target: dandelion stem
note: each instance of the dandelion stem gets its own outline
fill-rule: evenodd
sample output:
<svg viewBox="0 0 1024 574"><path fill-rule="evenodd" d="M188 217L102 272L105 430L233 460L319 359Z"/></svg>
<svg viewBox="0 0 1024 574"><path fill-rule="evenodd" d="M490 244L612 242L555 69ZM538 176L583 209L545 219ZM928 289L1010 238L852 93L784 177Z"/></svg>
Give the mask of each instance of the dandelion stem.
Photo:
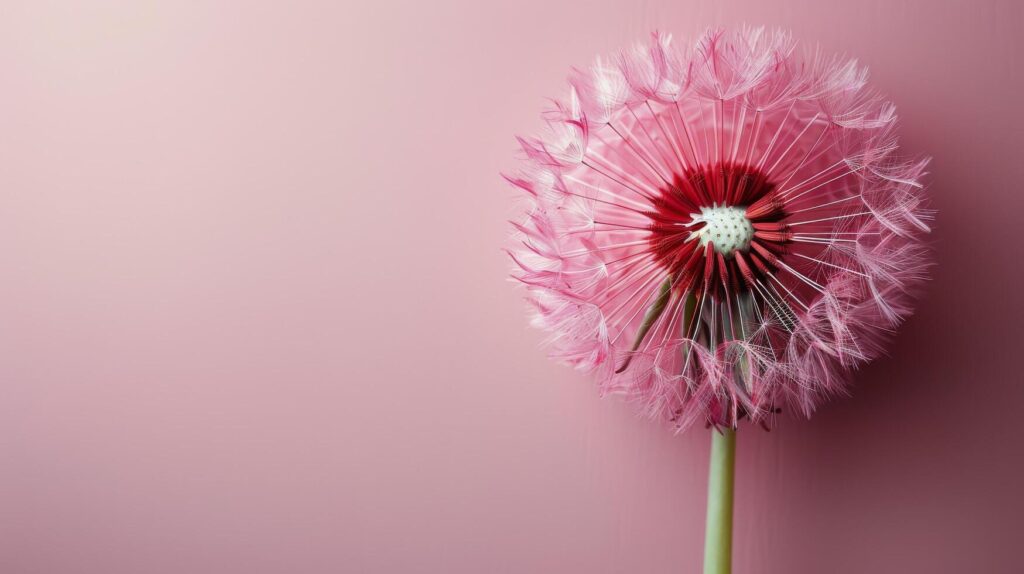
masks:
<svg viewBox="0 0 1024 574"><path fill-rule="evenodd" d="M704 560L703 574L731 574L731 562L735 444L736 438L734 428L724 428L720 430L712 430L712 447L711 445Z"/></svg>

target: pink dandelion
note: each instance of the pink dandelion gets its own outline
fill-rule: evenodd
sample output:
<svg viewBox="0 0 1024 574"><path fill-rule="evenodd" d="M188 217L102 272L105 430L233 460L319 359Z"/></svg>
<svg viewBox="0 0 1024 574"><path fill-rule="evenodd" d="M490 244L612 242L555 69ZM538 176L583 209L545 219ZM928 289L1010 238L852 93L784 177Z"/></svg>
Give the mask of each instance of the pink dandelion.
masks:
<svg viewBox="0 0 1024 574"><path fill-rule="evenodd" d="M895 108L866 86L866 70L850 60L800 52L788 34L747 28L736 32L710 30L688 50L678 49L667 35L654 34L650 42L571 74L569 95L546 114L547 132L539 138L519 138L527 160L508 180L529 195L526 216L514 223L513 276L527 286L537 325L551 333L550 346L556 358L597 375L602 393L628 395L648 415L667 418L679 430L697 422L734 429L742 418L766 425L772 413L787 409L809 416L822 399L845 392L850 370L881 353L885 339L910 312L913 292L925 277L928 259L922 240L930 218L920 181L928 160L898 160Z"/></svg>
<svg viewBox="0 0 1024 574"><path fill-rule="evenodd" d="M546 115L548 131L540 138L519 139L527 159L519 172L506 179L528 193L529 210L515 225L514 277L527 286L537 325L549 331L554 356L582 370L595 372L603 393L628 395L649 415L668 418L679 431L698 421L714 427L709 482L704 573L727 574L731 569L731 532L735 429L742 418L765 425L778 410L789 409L809 416L822 399L845 391L850 370L882 353L884 340L910 312L913 292L926 276L929 255L922 241L930 218L920 181L928 160L905 161L898 159L895 108L866 86L866 71L850 60L799 53L788 34L747 29L735 32L709 31L689 50L677 50L663 34L610 60L598 59L589 71L573 71L569 96Z"/></svg>

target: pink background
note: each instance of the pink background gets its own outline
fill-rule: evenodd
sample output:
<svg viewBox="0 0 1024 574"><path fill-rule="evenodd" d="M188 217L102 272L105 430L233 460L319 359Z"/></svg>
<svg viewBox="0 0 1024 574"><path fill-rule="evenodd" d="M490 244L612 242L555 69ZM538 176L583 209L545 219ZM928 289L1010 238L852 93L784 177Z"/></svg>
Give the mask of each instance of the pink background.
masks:
<svg viewBox="0 0 1024 574"><path fill-rule="evenodd" d="M859 56L902 111L904 148L934 155L931 190L940 213L934 240L940 265L918 315L904 327L888 358L862 371L853 397L828 404L811 422L787 419L772 433L743 431L737 461L736 571L752 573L1019 572L1022 461L1021 250L1024 11L1016 2L799 1L700 3L676 0L561 3L541 0L507 2L386 2L4 2L0 10L0 535L0 573L19 573L507 572L666 573L699 571L708 437L702 428L677 437L615 400L600 400L584 377L546 361L500 252L514 195L496 175L514 164L514 134L536 130L544 97L562 92L567 68L642 37L654 26L685 37L714 22L784 25L803 40Z"/></svg>

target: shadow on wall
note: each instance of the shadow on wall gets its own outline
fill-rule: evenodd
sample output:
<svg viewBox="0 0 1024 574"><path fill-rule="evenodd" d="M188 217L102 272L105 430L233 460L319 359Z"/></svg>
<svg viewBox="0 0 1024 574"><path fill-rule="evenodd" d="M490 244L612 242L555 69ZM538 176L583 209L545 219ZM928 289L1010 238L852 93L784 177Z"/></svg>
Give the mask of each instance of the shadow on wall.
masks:
<svg viewBox="0 0 1024 574"><path fill-rule="evenodd" d="M931 177L931 193L939 212L932 238L939 264L914 316L901 327L886 356L858 372L850 396L825 403L809 422L785 417L773 433L750 437L740 461L737 523L743 525L743 516L768 530L738 527L737 536L753 538L737 546L750 552L737 556L740 571L762 571L766 562L779 572L862 572L870 564L878 572L892 571L893 565L919 561L921 572L1005 572L1005 548L1012 546L1022 502L1005 498L1023 469L1017 454L1024 441L1024 427L1012 424L1014 411L1024 398L1024 389L1013 365L1016 357L1004 342L1014 340L1012 308L1004 305L1007 287L1021 284L1018 270L997 264L995 252L985 246L999 240L993 227L977 227L970 220L987 217L981 210L954 204L964 200L958 191L978 182L964 170ZM744 487L759 490L761 499L743 494Z"/></svg>

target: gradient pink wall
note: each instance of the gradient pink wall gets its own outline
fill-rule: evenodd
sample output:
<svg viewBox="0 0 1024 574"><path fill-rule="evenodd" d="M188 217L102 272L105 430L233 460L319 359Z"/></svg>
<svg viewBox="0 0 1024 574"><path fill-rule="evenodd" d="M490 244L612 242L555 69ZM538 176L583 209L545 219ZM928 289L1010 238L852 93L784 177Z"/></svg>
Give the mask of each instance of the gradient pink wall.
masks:
<svg viewBox="0 0 1024 574"><path fill-rule="evenodd" d="M544 97L561 92L566 69L643 36L654 26L686 36L713 22L785 25L806 41L859 56L902 111L905 150L934 155L932 190L940 214L934 239L940 265L919 313L902 331L890 358L863 370L853 397L827 405L812 422L787 419L773 433L743 432L738 449L737 573L1019 572L1022 452L1021 255L1024 11L1016 2L778 1L429 2L4 2L0 10L0 545L0 573L201 573L340 572L675 573L699 570L708 436L701 428L677 437L614 400L600 401L585 379L544 359L500 252L514 195L496 175L514 164L513 134L535 130Z"/></svg>

